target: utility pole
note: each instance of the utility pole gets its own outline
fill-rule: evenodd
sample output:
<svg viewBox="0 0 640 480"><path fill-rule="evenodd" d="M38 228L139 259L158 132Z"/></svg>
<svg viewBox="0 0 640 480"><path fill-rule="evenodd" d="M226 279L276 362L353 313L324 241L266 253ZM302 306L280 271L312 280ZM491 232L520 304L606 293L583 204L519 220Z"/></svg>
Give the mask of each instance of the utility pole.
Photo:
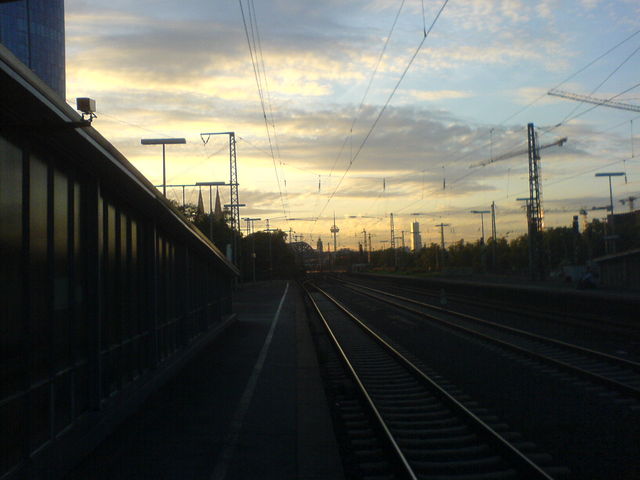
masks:
<svg viewBox="0 0 640 480"><path fill-rule="evenodd" d="M595 176L598 177L608 177L609 184L610 200L610 216L608 217L608 221L611 231L610 235L605 236L605 245L606 253L611 254L616 252L616 246L615 242L618 236L615 233L615 221L614 212L613 205L614 207L612 188L611 177L616 176L624 176L627 174L624 172L607 172L605 173L596 173Z"/></svg>
<svg viewBox="0 0 640 480"><path fill-rule="evenodd" d="M496 218L495 205L495 201L492 201L491 209L492 227L492 253L493 251L492 260L492 266L494 271L496 270L497 262L497 239Z"/></svg>
<svg viewBox="0 0 640 480"><path fill-rule="evenodd" d="M395 239L396 241L395 233L394 220L393 213L390 213L390 235L391 233L390 242L390 248L392 249L394 257L394 268L397 268L398 260L397 255L396 244Z"/></svg>
<svg viewBox="0 0 640 480"><path fill-rule="evenodd" d="M268 234L268 239L269 261L269 277L271 280L272 276L273 265L272 250L272 232L277 231L277 229L273 228L274 229L270 228L270 223L269 219L266 219L266 230L265 230Z"/></svg>
<svg viewBox="0 0 640 480"><path fill-rule="evenodd" d="M482 211L476 210L472 210L471 213L478 214L482 215L481 216L481 245L484 245L485 241L484 230L484 222L483 217L485 213L490 213L490 211L488 210L480 210Z"/></svg>
<svg viewBox="0 0 640 480"><path fill-rule="evenodd" d="M441 223L435 226L439 227L441 231L441 267L444 268L445 258L445 246L444 231L444 227L446 227L450 225L448 224Z"/></svg>
<svg viewBox="0 0 640 480"><path fill-rule="evenodd" d="M362 232L363 236L363 243L364 251L367 256L367 262L370 263L371 261L371 253L369 247L368 249L367 237L367 233L365 229L364 228Z"/></svg>
<svg viewBox="0 0 640 480"><path fill-rule="evenodd" d="M390 247L395 250L395 235L394 220L393 213L390 213Z"/></svg>

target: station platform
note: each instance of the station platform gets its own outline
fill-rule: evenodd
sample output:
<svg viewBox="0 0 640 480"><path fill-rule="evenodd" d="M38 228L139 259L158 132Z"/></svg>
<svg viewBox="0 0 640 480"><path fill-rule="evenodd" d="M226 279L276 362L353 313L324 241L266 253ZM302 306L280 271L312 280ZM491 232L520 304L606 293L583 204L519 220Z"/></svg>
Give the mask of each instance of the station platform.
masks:
<svg viewBox="0 0 640 480"><path fill-rule="evenodd" d="M88 457L64 478L68 480L103 479L196 479L200 480L245 479L340 479L344 477L301 295L297 285L283 280L240 286L234 298L236 320L198 354L173 378L146 400L140 409L119 427Z"/></svg>

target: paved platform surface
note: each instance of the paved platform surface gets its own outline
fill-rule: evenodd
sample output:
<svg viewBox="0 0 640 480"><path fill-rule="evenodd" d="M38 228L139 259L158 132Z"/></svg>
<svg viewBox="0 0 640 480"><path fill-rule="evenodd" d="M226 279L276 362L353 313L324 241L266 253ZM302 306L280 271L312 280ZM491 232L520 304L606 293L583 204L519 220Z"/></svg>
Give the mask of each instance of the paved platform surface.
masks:
<svg viewBox="0 0 640 480"><path fill-rule="evenodd" d="M237 320L199 354L174 378L149 398L138 412L126 421L66 478L70 480L91 479L200 479L342 479L343 474L300 293L296 285L281 281L244 285L237 291L234 309L238 314Z"/></svg>

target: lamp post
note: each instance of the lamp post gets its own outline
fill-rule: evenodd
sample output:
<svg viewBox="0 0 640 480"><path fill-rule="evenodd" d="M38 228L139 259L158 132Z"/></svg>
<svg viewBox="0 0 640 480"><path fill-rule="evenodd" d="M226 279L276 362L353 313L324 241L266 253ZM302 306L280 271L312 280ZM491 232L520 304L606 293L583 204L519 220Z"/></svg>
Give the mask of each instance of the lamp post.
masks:
<svg viewBox="0 0 640 480"><path fill-rule="evenodd" d="M602 172L600 173L596 173L594 177L608 177L610 197L610 215L609 220L611 231L610 235L605 236L605 247L606 253L615 253L616 249L615 241L617 237L615 233L614 218L614 211L613 206L614 206L612 190L612 186L611 177L623 176L627 174L624 172Z"/></svg>
<svg viewBox="0 0 640 480"><path fill-rule="evenodd" d="M484 237L485 237L484 232L484 222L483 217L485 213L490 213L490 211L488 210L472 210L471 213L476 214L480 214L481 216L481 245L484 245L485 242Z"/></svg>
<svg viewBox="0 0 640 480"><path fill-rule="evenodd" d="M165 154L165 149L167 144L185 144L186 142L185 138L167 138L163 139L141 139L141 145L162 145L162 162L163 180L162 184L163 188L163 195L166 199L166 177Z"/></svg>
<svg viewBox="0 0 640 480"><path fill-rule="evenodd" d="M212 192L212 187L215 186L225 185L225 182L196 182L196 186L209 186L209 201L210 205L209 224L209 238L213 243L213 215Z"/></svg>
<svg viewBox="0 0 640 480"><path fill-rule="evenodd" d="M527 222L527 246L528 250L529 272L531 278L535 280L537 273L537 266L535 265L534 252L534 245L535 239L533 238L534 234L532 225L531 210L530 197L521 197L516 199L516 201L523 202L525 203L525 207Z"/></svg>
<svg viewBox="0 0 640 480"><path fill-rule="evenodd" d="M252 236L252 251L251 255L252 269L252 277L254 284L256 280L256 273L255 262L256 258L255 247L255 236ZM259 218L244 218L243 220L247 221L247 235L254 232L254 222L262 220Z"/></svg>

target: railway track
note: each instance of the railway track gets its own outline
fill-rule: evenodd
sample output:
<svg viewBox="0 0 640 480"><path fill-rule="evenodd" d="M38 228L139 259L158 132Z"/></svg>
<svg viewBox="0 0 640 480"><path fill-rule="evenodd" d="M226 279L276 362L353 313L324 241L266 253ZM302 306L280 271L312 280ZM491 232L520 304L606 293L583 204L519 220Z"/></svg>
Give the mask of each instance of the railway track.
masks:
<svg viewBox="0 0 640 480"><path fill-rule="evenodd" d="M519 329L493 322L471 315L462 313L370 287L342 282L351 290L379 301L418 315L430 321L434 321L457 330L542 362L579 377L583 378L634 399L640 401L640 363Z"/></svg>
<svg viewBox="0 0 640 480"><path fill-rule="evenodd" d="M539 452L535 446L518 438L508 427L471 402L454 398L450 388L443 388L433 375L409 360L327 292L314 285L314 291L308 293L311 302L362 395L386 447L394 459L395 470L374 472L382 478L391 478L471 480L506 479L551 479L567 471L553 465L550 457ZM374 433L365 427L365 435ZM360 443L367 443L367 439L360 438Z"/></svg>
<svg viewBox="0 0 640 480"><path fill-rule="evenodd" d="M559 314L543 307L529 305L525 311L520 307L498 302L493 300L479 299L475 297L447 292L446 296L447 302L462 304L483 309L497 310L507 313L514 313L522 317L527 317L538 320L550 320L557 324L563 324L568 326L582 328L587 327L592 330L627 337L632 337L640 339L640 331L636 325L631 325L627 322L619 322L612 318L607 318L604 323L599 315L589 314ZM422 298L427 297L432 299L436 304L441 301L445 289L435 290L412 288L405 285L395 285L380 280L372 281L368 279L364 285L375 288L374 284L382 284L383 288L390 288L398 294L407 295L415 295ZM363 285L363 279L358 279L358 282L348 281L336 276L334 280L341 282Z"/></svg>

